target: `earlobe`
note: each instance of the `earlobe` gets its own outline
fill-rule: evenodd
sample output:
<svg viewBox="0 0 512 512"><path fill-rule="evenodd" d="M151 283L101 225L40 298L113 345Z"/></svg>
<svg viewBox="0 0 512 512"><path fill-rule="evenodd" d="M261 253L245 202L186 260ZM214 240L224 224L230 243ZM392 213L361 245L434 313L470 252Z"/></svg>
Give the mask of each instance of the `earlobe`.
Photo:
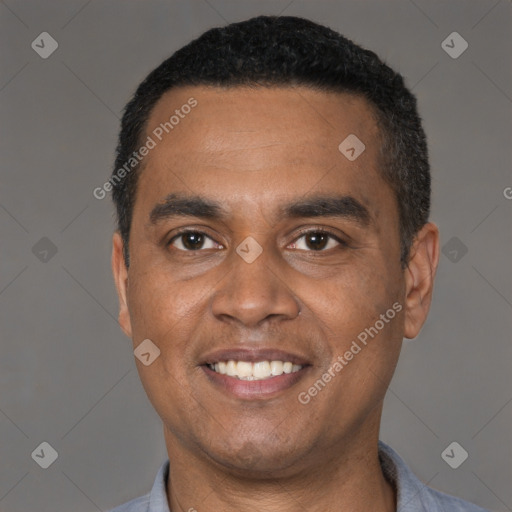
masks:
<svg viewBox="0 0 512 512"><path fill-rule="evenodd" d="M111 260L113 274L119 301L119 312L118 321L123 331L128 337L132 338L132 331L129 311L127 303L128 281L128 271L125 262L123 252L123 241L120 234L117 230L113 235L112 257Z"/></svg>
<svg viewBox="0 0 512 512"><path fill-rule="evenodd" d="M405 272L405 321L404 336L410 339L416 337L419 333L427 317L430 307L433 291L434 281L439 259L439 230L433 223L427 223L417 234L412 245L409 264Z"/></svg>

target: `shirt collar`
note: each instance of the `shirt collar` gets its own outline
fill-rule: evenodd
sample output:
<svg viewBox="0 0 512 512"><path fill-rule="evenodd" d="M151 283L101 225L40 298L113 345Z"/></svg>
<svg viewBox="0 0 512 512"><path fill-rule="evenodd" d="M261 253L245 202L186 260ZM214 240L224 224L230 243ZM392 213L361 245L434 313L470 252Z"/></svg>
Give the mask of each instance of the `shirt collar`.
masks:
<svg viewBox="0 0 512 512"><path fill-rule="evenodd" d="M430 488L420 481L412 472L401 457L389 446L379 440L378 447L379 458L383 474L395 489L397 503L396 512L438 512L439 508L430 498ZM428 503L428 511L424 506Z"/></svg>
<svg viewBox="0 0 512 512"><path fill-rule="evenodd" d="M157 474L154 484L150 493L150 498L147 512L170 512L168 503L166 487L169 471L169 460L167 460L160 468Z"/></svg>

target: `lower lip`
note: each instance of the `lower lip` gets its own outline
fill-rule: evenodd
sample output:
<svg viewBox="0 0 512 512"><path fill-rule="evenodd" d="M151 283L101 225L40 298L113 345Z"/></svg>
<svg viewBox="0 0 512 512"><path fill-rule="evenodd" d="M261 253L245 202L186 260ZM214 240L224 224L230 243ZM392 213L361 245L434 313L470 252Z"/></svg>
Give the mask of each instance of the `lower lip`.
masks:
<svg viewBox="0 0 512 512"><path fill-rule="evenodd" d="M267 379L249 381L240 379L216 372L204 364L202 368L209 380L222 389L235 396L242 399L268 399L290 388L300 380L302 379L307 371L308 366L303 367L302 369L292 373L271 377Z"/></svg>

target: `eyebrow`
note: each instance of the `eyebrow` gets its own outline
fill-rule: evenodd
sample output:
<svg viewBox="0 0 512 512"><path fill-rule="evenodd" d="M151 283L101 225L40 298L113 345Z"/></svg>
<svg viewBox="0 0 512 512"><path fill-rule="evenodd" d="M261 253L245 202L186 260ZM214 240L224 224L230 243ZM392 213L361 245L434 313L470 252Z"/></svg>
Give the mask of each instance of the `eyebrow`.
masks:
<svg viewBox="0 0 512 512"><path fill-rule="evenodd" d="M355 221L365 226L370 223L371 217L369 210L359 201L351 196L317 196L283 206L281 210L282 215L289 218L314 217L334 217L347 218Z"/></svg>
<svg viewBox="0 0 512 512"><path fill-rule="evenodd" d="M151 224L156 224L161 221L176 217L186 217L190 216L208 219L219 220L223 220L228 217L228 213L218 202L209 200L198 196L184 196L176 194L169 194L163 201L155 206L152 210L149 217Z"/></svg>
<svg viewBox="0 0 512 512"><path fill-rule="evenodd" d="M285 204L279 208L279 214L285 218L322 217L332 217L347 218L365 226L371 222L371 216L369 210L359 201L351 196L315 196ZM221 203L198 196L185 196L178 194L169 194L164 200L153 208L149 216L150 223L154 225L162 221L177 217L195 217L213 220L226 221L230 214Z"/></svg>

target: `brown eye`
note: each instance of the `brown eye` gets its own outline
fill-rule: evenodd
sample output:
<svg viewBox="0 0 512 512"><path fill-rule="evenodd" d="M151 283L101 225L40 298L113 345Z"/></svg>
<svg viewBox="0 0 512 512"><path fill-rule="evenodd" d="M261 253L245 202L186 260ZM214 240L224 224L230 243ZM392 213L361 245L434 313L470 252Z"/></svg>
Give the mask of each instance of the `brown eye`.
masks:
<svg viewBox="0 0 512 512"><path fill-rule="evenodd" d="M186 251L197 251L203 249L207 249L222 248L222 246L214 241L204 233L196 231L186 231L174 236L168 244L179 250Z"/></svg>
<svg viewBox="0 0 512 512"><path fill-rule="evenodd" d="M344 246L348 245L336 236L328 232L315 230L303 233L291 246L291 248L307 251L314 251L319 252L339 246Z"/></svg>
<svg viewBox="0 0 512 512"><path fill-rule="evenodd" d="M317 232L313 232L306 235L305 234L306 244L310 249L315 250L321 250L326 247L330 237L324 233Z"/></svg>
<svg viewBox="0 0 512 512"><path fill-rule="evenodd" d="M199 233L190 232L192 233L187 233L182 235L182 242L184 247L189 250L194 250L199 249L203 246L204 242L204 236Z"/></svg>

